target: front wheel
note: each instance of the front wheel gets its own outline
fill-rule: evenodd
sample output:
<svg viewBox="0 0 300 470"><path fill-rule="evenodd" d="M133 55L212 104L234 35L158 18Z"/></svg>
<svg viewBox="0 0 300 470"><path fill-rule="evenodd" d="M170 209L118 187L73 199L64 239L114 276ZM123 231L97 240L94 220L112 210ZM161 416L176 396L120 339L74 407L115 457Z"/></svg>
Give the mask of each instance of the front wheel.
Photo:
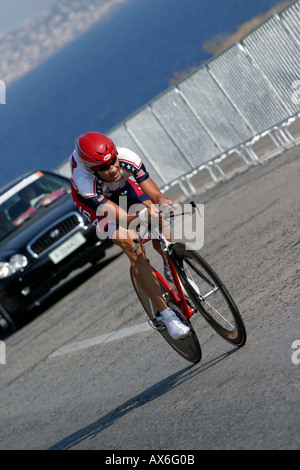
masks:
<svg viewBox="0 0 300 470"><path fill-rule="evenodd" d="M197 336L190 322L184 318L174 300L169 295L163 286L161 284L162 295L167 305L175 312L178 317L190 327L190 333L183 339L175 340L169 335L168 331L162 322L156 319L156 317L159 313L155 308L151 300L138 283L134 276L130 268L130 274L133 286L139 299L150 319L150 323L164 338L177 353L186 360L195 364L200 362L202 356L201 349Z"/></svg>
<svg viewBox="0 0 300 470"><path fill-rule="evenodd" d="M172 260L177 266L177 271L184 287L193 303L202 315L215 331L223 338L230 343L239 347L243 346L246 341L246 331L242 317L232 297L221 280L209 265L196 251L186 249L185 244L176 243L173 248L172 253Z"/></svg>

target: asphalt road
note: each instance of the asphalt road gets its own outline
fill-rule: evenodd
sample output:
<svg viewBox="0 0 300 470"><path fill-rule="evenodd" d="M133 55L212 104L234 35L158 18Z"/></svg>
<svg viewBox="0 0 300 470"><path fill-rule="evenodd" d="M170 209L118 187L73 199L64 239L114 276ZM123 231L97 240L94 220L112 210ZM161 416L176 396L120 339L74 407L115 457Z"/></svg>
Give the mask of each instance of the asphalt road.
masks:
<svg viewBox="0 0 300 470"><path fill-rule="evenodd" d="M299 366L300 355L292 346L300 339L299 300L299 206L300 148L294 148L260 166L250 169L216 188L197 197L194 201L205 204L205 234L204 245L200 252L216 270L231 292L242 313L248 333L248 343L241 349L234 348L217 336L201 318L194 319L203 354L202 362L193 367L173 351L158 333L147 327L146 318L137 300L129 279L127 258L114 249L109 252L106 261L95 268L88 267L60 289L39 315L15 334L3 338L6 349L6 364L0 364L0 449L61 449L148 450L257 449L300 449Z"/></svg>

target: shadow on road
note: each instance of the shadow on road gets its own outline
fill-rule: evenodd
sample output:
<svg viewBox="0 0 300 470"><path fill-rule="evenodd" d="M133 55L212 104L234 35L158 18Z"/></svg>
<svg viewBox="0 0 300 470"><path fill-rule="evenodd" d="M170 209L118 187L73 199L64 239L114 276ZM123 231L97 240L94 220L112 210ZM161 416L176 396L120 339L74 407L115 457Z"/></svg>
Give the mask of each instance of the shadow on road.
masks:
<svg viewBox="0 0 300 470"><path fill-rule="evenodd" d="M199 366L191 365L181 370L166 378L130 399L94 422L68 436L52 446L49 450L65 450L70 449L75 446L86 440L90 440L106 429L111 426L127 414L132 412L138 408L156 399L185 382L204 372L229 356L240 348L234 348L207 362Z"/></svg>

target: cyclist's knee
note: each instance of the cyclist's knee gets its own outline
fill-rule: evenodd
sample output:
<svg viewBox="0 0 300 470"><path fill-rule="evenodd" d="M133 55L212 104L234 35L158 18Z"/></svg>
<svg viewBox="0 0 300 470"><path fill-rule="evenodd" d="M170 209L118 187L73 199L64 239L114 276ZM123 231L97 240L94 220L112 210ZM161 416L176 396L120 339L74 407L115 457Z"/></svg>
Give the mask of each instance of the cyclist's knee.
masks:
<svg viewBox="0 0 300 470"><path fill-rule="evenodd" d="M163 254L160 242L158 239L152 239L152 245L155 250L161 255ZM168 240L171 241L171 234L169 229L165 227L163 230L163 233Z"/></svg>

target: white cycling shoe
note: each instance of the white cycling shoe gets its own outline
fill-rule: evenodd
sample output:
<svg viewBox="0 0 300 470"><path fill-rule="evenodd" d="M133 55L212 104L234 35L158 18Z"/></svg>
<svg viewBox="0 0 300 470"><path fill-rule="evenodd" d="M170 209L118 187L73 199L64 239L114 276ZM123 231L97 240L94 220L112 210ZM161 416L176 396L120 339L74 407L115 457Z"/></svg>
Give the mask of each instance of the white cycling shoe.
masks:
<svg viewBox="0 0 300 470"><path fill-rule="evenodd" d="M173 339L176 340L185 338L189 333L190 332L190 328L186 325L180 321L180 320L173 311L169 308L168 308L161 312L160 311L160 315L167 328L168 332Z"/></svg>

